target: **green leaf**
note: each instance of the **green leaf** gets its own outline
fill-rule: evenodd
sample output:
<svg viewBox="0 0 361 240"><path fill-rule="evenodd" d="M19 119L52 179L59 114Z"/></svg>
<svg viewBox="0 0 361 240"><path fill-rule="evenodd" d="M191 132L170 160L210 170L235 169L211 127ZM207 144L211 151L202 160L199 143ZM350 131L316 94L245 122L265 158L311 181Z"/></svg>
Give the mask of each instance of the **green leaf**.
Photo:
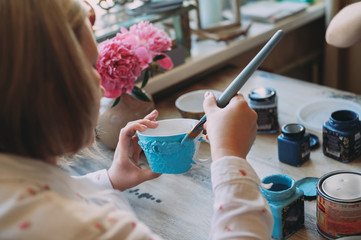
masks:
<svg viewBox="0 0 361 240"><path fill-rule="evenodd" d="M136 86L135 85L132 91L132 96L138 99L143 101L150 102L151 100L149 98L142 89Z"/></svg>
<svg viewBox="0 0 361 240"><path fill-rule="evenodd" d="M111 107L113 108L114 107L119 103L120 99L120 97L117 97L113 103Z"/></svg>
<svg viewBox="0 0 361 240"><path fill-rule="evenodd" d="M157 55L153 60L153 61L157 61L165 58L165 55L159 54L161 55Z"/></svg>
<svg viewBox="0 0 361 240"><path fill-rule="evenodd" d="M148 81L149 77L149 71L147 68L144 73L143 80L141 87L142 88L144 88L146 85Z"/></svg>
<svg viewBox="0 0 361 240"><path fill-rule="evenodd" d="M156 62L152 62L149 67L151 74L158 72L159 72L159 64Z"/></svg>

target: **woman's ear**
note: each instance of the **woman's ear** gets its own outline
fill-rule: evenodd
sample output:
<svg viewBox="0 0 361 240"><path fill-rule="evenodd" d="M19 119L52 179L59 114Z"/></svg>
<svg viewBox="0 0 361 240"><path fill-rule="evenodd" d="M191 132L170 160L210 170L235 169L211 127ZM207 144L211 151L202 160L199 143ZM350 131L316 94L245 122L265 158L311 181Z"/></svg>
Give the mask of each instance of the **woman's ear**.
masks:
<svg viewBox="0 0 361 240"><path fill-rule="evenodd" d="M93 7L92 6L88 1L84 0L83 0L88 9L88 17L92 27L93 26L94 26L96 18L95 12Z"/></svg>

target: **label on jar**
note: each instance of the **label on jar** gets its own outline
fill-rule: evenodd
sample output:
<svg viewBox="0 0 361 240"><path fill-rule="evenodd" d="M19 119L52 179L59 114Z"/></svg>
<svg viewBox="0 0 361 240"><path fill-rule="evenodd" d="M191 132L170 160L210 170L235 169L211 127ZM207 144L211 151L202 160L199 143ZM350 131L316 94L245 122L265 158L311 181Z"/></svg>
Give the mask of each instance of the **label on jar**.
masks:
<svg viewBox="0 0 361 240"><path fill-rule="evenodd" d="M327 137L328 142L327 140L326 151L327 153L332 155L338 158L339 158L341 154L341 150L339 142L339 137L331 134L330 133Z"/></svg>
<svg viewBox="0 0 361 240"><path fill-rule="evenodd" d="M294 202L286 207L282 209L282 223L283 237L285 238L287 237L298 230L303 227L304 223L304 203L303 196L299 198Z"/></svg>
<svg viewBox="0 0 361 240"><path fill-rule="evenodd" d="M325 155L340 161L344 162L348 162L358 157L360 153L361 147L361 139L360 132L356 132L356 133L352 135L344 136L337 132L332 131L328 129L324 128L323 131L323 151Z"/></svg>
<svg viewBox="0 0 361 240"><path fill-rule="evenodd" d="M310 154L310 146L309 141L302 143L301 146L301 155L302 161L304 161L308 159Z"/></svg>
<svg viewBox="0 0 361 240"><path fill-rule="evenodd" d="M278 116L277 111L277 107L275 106L276 107L264 108L254 108L254 110L257 114L258 115L257 124L258 128L258 132L277 132L279 129Z"/></svg>
<svg viewBox="0 0 361 240"><path fill-rule="evenodd" d="M319 195L317 197L317 226L319 230L325 236L331 238L336 238L361 234L361 202L349 203L343 203L330 201Z"/></svg>

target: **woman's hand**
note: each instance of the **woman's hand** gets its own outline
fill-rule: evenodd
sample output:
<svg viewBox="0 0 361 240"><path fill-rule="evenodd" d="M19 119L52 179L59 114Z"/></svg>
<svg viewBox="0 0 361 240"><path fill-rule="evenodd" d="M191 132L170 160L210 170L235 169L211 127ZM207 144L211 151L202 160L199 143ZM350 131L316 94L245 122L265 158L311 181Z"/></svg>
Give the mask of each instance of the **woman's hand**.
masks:
<svg viewBox="0 0 361 240"><path fill-rule="evenodd" d="M207 136L210 142L211 148L211 153L213 161L225 156L237 156L245 159L254 141L257 130L257 114L248 105L241 94L233 97L227 106L223 108L217 107L216 99L213 93L207 92L205 95L203 106L207 117L207 121L205 127L207 131Z"/></svg>
<svg viewBox="0 0 361 240"><path fill-rule="evenodd" d="M114 154L113 162L108 172L109 177L112 184L114 188L122 191L135 186L145 181L153 179L158 177L162 174L152 172L151 169L141 169L138 165L138 161L141 150L142 150L138 143L138 139L136 131L143 131L149 128L155 128L159 125L156 121L157 115L158 117L158 112L155 110L152 112L143 119L136 121L131 122L126 125L120 132L119 141Z"/></svg>

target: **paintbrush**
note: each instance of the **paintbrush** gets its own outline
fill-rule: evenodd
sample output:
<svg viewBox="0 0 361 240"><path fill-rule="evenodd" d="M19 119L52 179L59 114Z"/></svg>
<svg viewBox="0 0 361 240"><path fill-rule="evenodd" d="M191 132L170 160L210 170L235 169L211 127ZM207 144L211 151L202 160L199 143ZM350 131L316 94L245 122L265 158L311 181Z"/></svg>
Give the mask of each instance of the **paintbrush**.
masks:
<svg viewBox="0 0 361 240"><path fill-rule="evenodd" d="M221 108L225 107L229 102L237 93L245 83L269 54L280 41L284 34L282 30L278 30L253 59L241 72L232 82L221 95L217 100L217 105ZM205 114L193 128L192 130L185 135L181 142L182 143L187 140L191 140L195 138L202 132L204 123L206 122L206 116Z"/></svg>

